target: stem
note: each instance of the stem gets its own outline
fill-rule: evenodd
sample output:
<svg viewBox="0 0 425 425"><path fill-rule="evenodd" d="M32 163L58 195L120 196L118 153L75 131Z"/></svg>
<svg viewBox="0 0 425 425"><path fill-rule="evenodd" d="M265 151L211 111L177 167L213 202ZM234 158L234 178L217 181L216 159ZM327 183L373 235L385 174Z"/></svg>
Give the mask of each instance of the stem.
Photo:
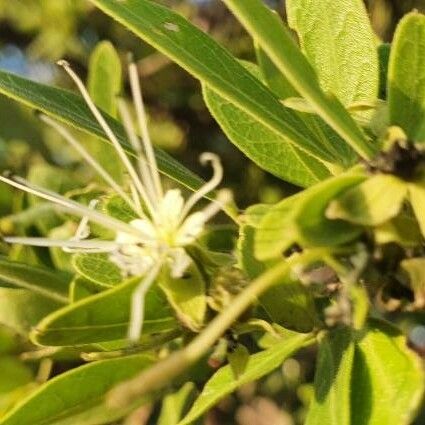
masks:
<svg viewBox="0 0 425 425"><path fill-rule="evenodd" d="M233 299L230 305L211 321L204 331L195 338L184 348L173 353L167 358L130 380L118 385L108 394L107 402L112 406L120 408L129 405L141 396L151 391L159 389L202 357L242 313L263 293L280 279L289 273L295 265L300 266L322 259L324 253L323 249L316 249L294 256L270 269L256 279L242 292Z"/></svg>

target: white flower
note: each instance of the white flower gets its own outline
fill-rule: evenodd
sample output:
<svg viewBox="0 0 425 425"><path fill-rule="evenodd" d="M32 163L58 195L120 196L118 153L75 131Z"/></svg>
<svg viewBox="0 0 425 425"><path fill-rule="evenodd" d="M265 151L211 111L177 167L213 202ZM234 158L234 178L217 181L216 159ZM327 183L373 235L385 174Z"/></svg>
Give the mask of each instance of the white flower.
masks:
<svg viewBox="0 0 425 425"><path fill-rule="evenodd" d="M228 203L231 198L230 192L226 190L219 191L216 200L200 211L192 212L195 205L206 195L215 189L222 180L223 172L218 156L205 152L200 159L203 164L211 163L214 172L211 180L190 196L185 202L179 189L171 189L164 193L152 145L148 131L145 111L136 66L131 63L129 67L129 77L141 138L137 136L128 110L123 100L119 100L119 111L129 140L137 154L137 168L133 165L106 121L91 99L83 83L65 60L58 62L75 82L92 113L114 147L129 176L129 193L117 184L108 173L65 128L47 116L42 115L41 119L60 133L69 144L73 146L115 192L134 209L139 217L129 223L123 222L95 210L96 200L87 207L48 190L38 187L19 177L0 176L0 180L15 187L54 203L55 207L82 217L81 221L74 237L68 240L55 240L43 238L8 237L3 239L7 242L47 247L58 246L68 252L109 253L110 259L118 265L126 276L144 276L132 297L131 319L128 336L130 340L135 341L139 339L143 323L145 295L164 265L168 266L172 277L180 278L192 261L184 248L199 237L203 230L206 222ZM108 241L90 238L90 229L87 223L91 221L113 230L116 235L114 240Z"/></svg>

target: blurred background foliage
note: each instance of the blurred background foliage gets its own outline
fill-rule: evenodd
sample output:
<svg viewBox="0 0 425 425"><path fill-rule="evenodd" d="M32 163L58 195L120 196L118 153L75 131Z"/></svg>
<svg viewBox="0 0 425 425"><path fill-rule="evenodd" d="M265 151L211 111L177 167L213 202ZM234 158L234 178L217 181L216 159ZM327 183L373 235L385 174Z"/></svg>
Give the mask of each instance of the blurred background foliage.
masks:
<svg viewBox="0 0 425 425"><path fill-rule="evenodd" d="M225 169L225 185L233 188L241 208L257 202L275 202L296 189L259 169L229 143L206 109L201 96L199 84L183 70L98 11L87 0L0 0L0 67L42 82L73 88L69 80L54 64L60 57L69 60L80 75L86 78L90 54L101 40L110 40L118 51L122 62L126 63L128 53L132 52L138 64L143 81L145 99L149 113L151 131L155 143L166 150L191 169L203 176L204 170L197 164L200 152L212 151L221 155ZM211 412L207 421L209 425L224 424L230 418L243 425L291 425L302 422L312 389L313 364L311 351L306 350L296 359L290 359L277 371L261 382L251 384L227 399ZM82 170L74 154L53 134L41 125L32 112L5 98L0 95L0 169L11 169L25 175L30 169L46 170L46 164L58 167L69 167L75 176ZM219 0L160 0L165 4L172 7L211 35L239 58L254 61L255 56L250 39ZM49 365L21 361L28 344L0 327L0 359L2 373L9 372L0 382L0 413L17 398L44 379L44 371ZM401 16L414 8L425 11L425 0L365 0L377 35L384 42L390 42L396 25ZM22 196L14 196L8 187L2 186L0 193L0 216L22 208ZM141 425L143 417L149 416L148 408L144 408L127 422ZM283 14L284 0L267 0L269 4ZM16 252L16 259L29 253Z"/></svg>

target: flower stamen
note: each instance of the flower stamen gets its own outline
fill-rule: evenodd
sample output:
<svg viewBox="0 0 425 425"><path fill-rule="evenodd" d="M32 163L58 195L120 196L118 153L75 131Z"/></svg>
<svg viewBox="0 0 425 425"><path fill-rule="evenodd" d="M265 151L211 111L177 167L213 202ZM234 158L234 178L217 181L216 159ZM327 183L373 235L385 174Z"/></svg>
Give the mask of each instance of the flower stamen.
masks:
<svg viewBox="0 0 425 425"><path fill-rule="evenodd" d="M83 83L75 72L73 71L68 62L62 60L57 63L64 68L64 69L73 80L77 86L86 103L101 127L115 148L121 160L125 166L134 184L141 196L147 208L151 214L154 214L154 209L138 175L117 138L101 113L94 103Z"/></svg>
<svg viewBox="0 0 425 425"><path fill-rule="evenodd" d="M200 161L202 165L206 165L208 162L211 163L213 170L213 175L211 179L206 183L198 190L192 194L190 198L187 201L182 211L180 221L181 223L186 217L190 211L196 204L199 201L206 195L210 192L214 190L221 182L223 177L223 169L219 157L215 154L206 152L200 155Z"/></svg>
<svg viewBox="0 0 425 425"><path fill-rule="evenodd" d="M34 237L4 237L3 240L7 243L12 244L16 244L40 247L58 247L73 250L84 251L93 253L106 252L111 252L123 245L114 241L90 240L57 240L48 238Z"/></svg>
<svg viewBox="0 0 425 425"><path fill-rule="evenodd" d="M129 75L130 85L140 131L145 152L152 178L152 180L158 202L163 196L163 192L157 164L147 124L147 118L142 96L140 80L138 76L137 66L132 62L129 66Z"/></svg>
<svg viewBox="0 0 425 425"><path fill-rule="evenodd" d="M130 319L130 323L128 331L128 339L133 342L137 342L139 339L142 332L145 310L145 296L157 276L162 265L162 260L156 264L142 280L141 282L133 293L132 297Z"/></svg>
<svg viewBox="0 0 425 425"><path fill-rule="evenodd" d="M135 205L130 198L121 188L114 180L110 174L99 164L79 142L72 136L70 132L61 125L47 116L41 113L40 119L49 126L58 132L83 158L105 181L111 188L117 192L120 197L124 200L135 210Z"/></svg>
<svg viewBox="0 0 425 425"><path fill-rule="evenodd" d="M128 138L136 153L139 171L144 185L147 191L147 195L149 196L152 203L156 202L155 190L152 183L152 180L145 156L143 152L141 144L134 127L132 121L127 105L123 99L118 99L118 107L122 122L128 137Z"/></svg>
<svg viewBox="0 0 425 425"><path fill-rule="evenodd" d="M40 188L32 184L20 177L15 176L12 178L8 178L4 176L0 176L0 181L1 181L21 190L51 202L76 215L82 217L87 217L91 220L107 228L111 228L118 231L133 235L143 240L150 239L148 236L139 230L121 221L114 218L90 209L76 202L43 188Z"/></svg>

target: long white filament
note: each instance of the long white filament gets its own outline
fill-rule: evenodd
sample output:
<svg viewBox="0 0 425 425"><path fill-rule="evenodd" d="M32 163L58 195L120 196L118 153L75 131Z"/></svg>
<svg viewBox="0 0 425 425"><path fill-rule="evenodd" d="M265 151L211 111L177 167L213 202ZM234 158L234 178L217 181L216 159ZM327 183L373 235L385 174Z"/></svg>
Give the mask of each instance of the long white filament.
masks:
<svg viewBox="0 0 425 425"><path fill-rule="evenodd" d="M206 195L213 190L219 185L222 180L223 176L223 169L219 157L213 153L205 152L200 157L200 161L203 166L209 162L210 162L212 166L213 170L213 175L210 181L203 185L198 191L194 192L191 196L187 201L182 211L180 221L183 221L190 211L196 204L200 200Z"/></svg>
<svg viewBox="0 0 425 425"><path fill-rule="evenodd" d="M142 96L140 81L137 70L137 66L132 62L129 66L129 77L133 100L135 105L136 113L141 134L143 144L150 169L153 183L155 189L158 203L163 196L163 192L157 164L147 125L147 118Z"/></svg>
<svg viewBox="0 0 425 425"><path fill-rule="evenodd" d="M162 265L162 261L159 261L149 272L143 279L132 295L131 307L130 322L128 330L128 339L133 342L137 342L139 339L142 332L144 318L145 308L145 296L157 276Z"/></svg>
<svg viewBox="0 0 425 425"><path fill-rule="evenodd" d="M83 83L77 75L66 61L61 60L57 63L64 68L64 69L73 80L77 86L80 92L94 116L109 139L112 143L126 168L134 184L141 196L149 212L153 215L155 210L154 209L138 175L117 138L92 100Z"/></svg>
<svg viewBox="0 0 425 425"><path fill-rule="evenodd" d="M56 247L73 249L94 250L102 250L102 252L110 252L124 245L113 241L91 240L58 240L46 238L30 237L4 237L3 240L7 243L14 244L18 244L41 247Z"/></svg>
<svg viewBox="0 0 425 425"><path fill-rule="evenodd" d="M150 172L144 155L140 141L136 133L129 111L125 102L123 99L118 99L118 107L122 122L130 142L134 149L137 155L137 159L139 171L144 185L152 203L156 203L156 197L155 190Z"/></svg>
<svg viewBox="0 0 425 425"><path fill-rule="evenodd" d="M107 228L111 228L117 231L121 231L127 234L134 235L143 241L151 239L146 234L135 228L123 222L106 215L90 209L76 202L55 193L31 184L24 179L15 176L13 179L2 176L0 176L0 181L1 181L21 190L51 202L60 206L66 210L80 217L87 217L91 220Z"/></svg>
<svg viewBox="0 0 425 425"><path fill-rule="evenodd" d="M136 210L135 204L133 203L131 199L121 188L115 181L109 173L99 164L79 142L71 135L71 133L58 123L47 116L42 114L40 115L40 119L55 130L73 147L94 170L104 179L107 184L121 196L132 208Z"/></svg>
<svg viewBox="0 0 425 425"><path fill-rule="evenodd" d="M232 201L232 195L230 190L226 189L223 189L218 192L217 198L208 205L201 211L204 217L204 221L206 222L209 220L221 210L225 207L225 205Z"/></svg>

